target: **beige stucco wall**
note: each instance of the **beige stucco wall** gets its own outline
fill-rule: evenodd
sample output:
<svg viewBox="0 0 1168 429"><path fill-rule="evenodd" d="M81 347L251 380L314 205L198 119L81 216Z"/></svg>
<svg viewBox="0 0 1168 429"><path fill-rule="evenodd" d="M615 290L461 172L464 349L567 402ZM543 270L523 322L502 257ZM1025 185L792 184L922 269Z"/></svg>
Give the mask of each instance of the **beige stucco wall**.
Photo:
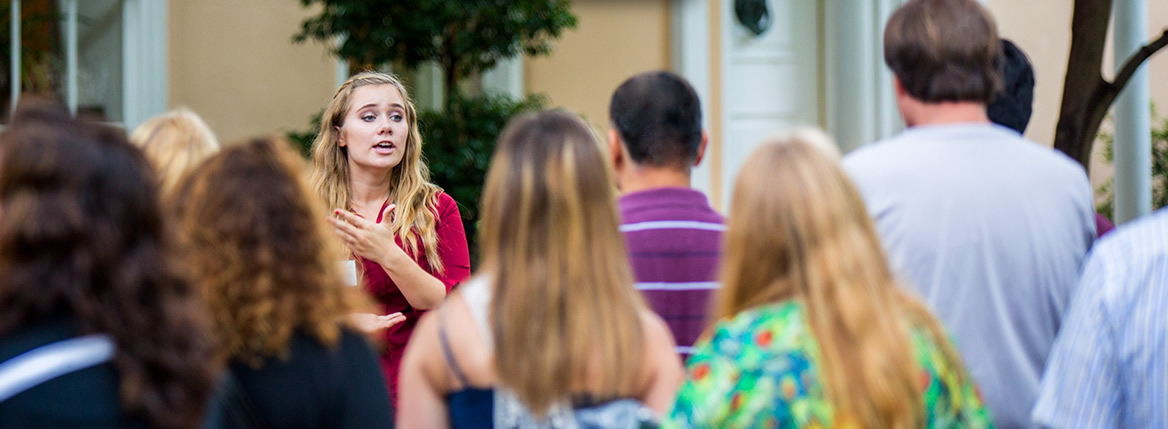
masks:
<svg viewBox="0 0 1168 429"><path fill-rule="evenodd" d="M321 45L311 43L294 45L290 37L299 30L299 24L308 14L298 2L286 0L201 0L169 2L169 102L171 106L188 106L205 118L221 140L227 142L251 136L306 129L309 117L319 111L335 90L336 64Z"/></svg>
<svg viewBox="0 0 1168 429"><path fill-rule="evenodd" d="M557 42L551 56L525 59L524 72L525 88L528 93L546 93L552 104L580 114L599 131L608 128L607 106L612 92L622 81L639 72L670 68L669 47L669 0L578 0L571 3L572 10L578 17L578 28L566 32Z"/></svg>

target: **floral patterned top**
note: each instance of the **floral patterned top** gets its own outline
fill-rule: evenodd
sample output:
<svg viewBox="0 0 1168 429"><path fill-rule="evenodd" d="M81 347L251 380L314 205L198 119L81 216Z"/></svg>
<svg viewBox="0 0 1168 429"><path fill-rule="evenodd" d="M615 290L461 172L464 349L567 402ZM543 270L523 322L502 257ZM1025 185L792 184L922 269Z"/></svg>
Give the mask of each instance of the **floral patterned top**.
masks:
<svg viewBox="0 0 1168 429"><path fill-rule="evenodd" d="M743 428L747 427L806 428L833 427L834 413L819 378L817 363L820 359L818 345L806 321L804 307L796 301L787 301L745 311L730 319L721 321L696 344L694 353L688 362L687 377L670 412L662 426L666 428ZM923 399L927 428L992 428L992 423L971 378L965 374L963 384L958 385L957 376L965 368L952 368L944 358L941 350L925 329L912 329L910 337L922 370L921 381L925 387Z"/></svg>

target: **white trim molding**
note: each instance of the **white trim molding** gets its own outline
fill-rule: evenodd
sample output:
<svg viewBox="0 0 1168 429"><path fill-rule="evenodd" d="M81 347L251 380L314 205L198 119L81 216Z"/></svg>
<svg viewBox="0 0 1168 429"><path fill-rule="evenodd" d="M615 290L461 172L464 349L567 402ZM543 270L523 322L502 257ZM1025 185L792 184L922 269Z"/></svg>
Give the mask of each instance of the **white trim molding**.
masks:
<svg viewBox="0 0 1168 429"><path fill-rule="evenodd" d="M1151 187L1150 88L1148 67L1145 63L1135 73L1115 101L1114 112L1115 133L1114 140L1123 144L1114 145L1115 177L1114 219L1118 225L1151 212ZM1114 33L1112 54L1117 72L1124 64L1123 59L1138 51L1146 41L1147 32L1148 0L1118 0L1113 3L1113 23Z"/></svg>
<svg viewBox="0 0 1168 429"><path fill-rule="evenodd" d="M710 99L710 60L711 38L716 36L711 34L709 23L709 5L707 0L671 0L670 7L671 18L670 29L671 68L673 72L685 78L694 88L700 99L703 127L709 135L709 145L721 144L720 137L709 133L711 120ZM712 158L708 157L691 171L691 186L707 195L712 195Z"/></svg>
<svg viewBox="0 0 1168 429"><path fill-rule="evenodd" d="M825 3L825 64L827 81L825 87L827 129L833 135L840 147L845 152L874 141L891 136L903 129L892 88L892 75L884 64L882 50L883 30L887 19L904 0L843 0Z"/></svg>
<svg viewBox="0 0 1168 429"><path fill-rule="evenodd" d="M166 0L123 0L123 110L123 122L126 130L132 130L148 118L165 112L168 108L169 97L168 76L168 13Z"/></svg>

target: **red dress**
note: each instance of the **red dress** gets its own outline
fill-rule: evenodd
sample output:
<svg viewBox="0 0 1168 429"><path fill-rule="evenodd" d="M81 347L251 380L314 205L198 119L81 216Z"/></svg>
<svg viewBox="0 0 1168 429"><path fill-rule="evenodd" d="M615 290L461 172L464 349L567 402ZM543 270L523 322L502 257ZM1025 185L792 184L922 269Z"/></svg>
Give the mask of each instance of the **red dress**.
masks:
<svg viewBox="0 0 1168 429"><path fill-rule="evenodd" d="M389 392L391 403L396 410L398 387L398 376L405 347L423 311L412 308L397 286L377 263L360 257L366 289L380 306L382 315L400 312L406 317L404 321L384 331L381 335L386 348L379 356ZM436 232L438 244L438 253L444 267L443 274L436 274L431 270L420 242L418 255L415 260L423 269L441 281L449 294L453 287L470 275L469 253L464 229L457 205L451 197L441 192L437 196L437 208ZM389 201L379 210L377 222L381 222L381 215ZM403 246L399 238L397 246Z"/></svg>

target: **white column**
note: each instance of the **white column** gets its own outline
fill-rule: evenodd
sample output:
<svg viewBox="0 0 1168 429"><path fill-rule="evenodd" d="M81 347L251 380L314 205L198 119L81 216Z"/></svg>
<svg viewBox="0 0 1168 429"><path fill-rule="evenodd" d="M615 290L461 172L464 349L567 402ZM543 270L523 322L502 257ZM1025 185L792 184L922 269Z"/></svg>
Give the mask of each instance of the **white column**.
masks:
<svg viewBox="0 0 1168 429"><path fill-rule="evenodd" d="M709 108L710 86L710 45L712 36L709 25L709 6L706 0L672 0L670 5L671 15L670 44L671 51L672 71L685 78L692 85L700 100L703 128L709 133L712 113ZM706 159L691 171L691 186L709 196L712 191L712 158L708 156L712 146L722 144L719 137L710 133Z"/></svg>
<svg viewBox="0 0 1168 429"><path fill-rule="evenodd" d="M1115 123L1114 148L1115 172L1114 217L1117 224L1151 213L1151 161L1149 78L1145 64L1133 76L1117 99L1114 114ZM1147 0L1116 0L1114 4L1114 63L1118 71L1126 59L1140 48L1147 40Z"/></svg>
<svg viewBox="0 0 1168 429"><path fill-rule="evenodd" d="M342 85L349 79L350 75L348 62L343 58L339 56L336 56L335 81L335 85L338 89ZM341 35L334 42L338 50L343 44L347 36Z"/></svg>
<svg viewBox="0 0 1168 429"><path fill-rule="evenodd" d="M482 81L484 92L496 94L503 94L515 99L519 99L523 97L525 92L524 83L524 74L522 52L514 57L501 60L492 68L484 72L482 76Z"/></svg>
<svg viewBox="0 0 1168 429"><path fill-rule="evenodd" d="M10 69L11 91L10 100L11 104L9 113L14 115L21 91L22 78L21 73L21 12L20 8L21 4L20 0L11 0L10 43Z"/></svg>
<svg viewBox="0 0 1168 429"><path fill-rule="evenodd" d="M124 0L123 8L123 124L129 132L147 119L166 111L168 106L168 62L167 0Z"/></svg>
<svg viewBox="0 0 1168 429"><path fill-rule="evenodd" d="M66 104L71 114L76 115L78 106L78 33L77 28L78 0L66 0L65 4L66 6L66 36L65 40L66 52Z"/></svg>
<svg viewBox="0 0 1168 429"><path fill-rule="evenodd" d="M903 2L902 0L876 0L875 31L870 43L874 44L876 67L876 101L875 112L877 117L876 122L876 139L882 139L890 137L904 129L904 123L898 108L893 87L893 75L890 69L884 64L883 55L883 33L888 19Z"/></svg>
<svg viewBox="0 0 1168 429"><path fill-rule="evenodd" d="M871 0L842 0L825 3L825 25L826 71L825 92L827 104L827 128L840 146L841 150L846 152L877 139L876 104L877 97L876 82L878 61L877 52L872 41L877 32L874 18L876 7Z"/></svg>

